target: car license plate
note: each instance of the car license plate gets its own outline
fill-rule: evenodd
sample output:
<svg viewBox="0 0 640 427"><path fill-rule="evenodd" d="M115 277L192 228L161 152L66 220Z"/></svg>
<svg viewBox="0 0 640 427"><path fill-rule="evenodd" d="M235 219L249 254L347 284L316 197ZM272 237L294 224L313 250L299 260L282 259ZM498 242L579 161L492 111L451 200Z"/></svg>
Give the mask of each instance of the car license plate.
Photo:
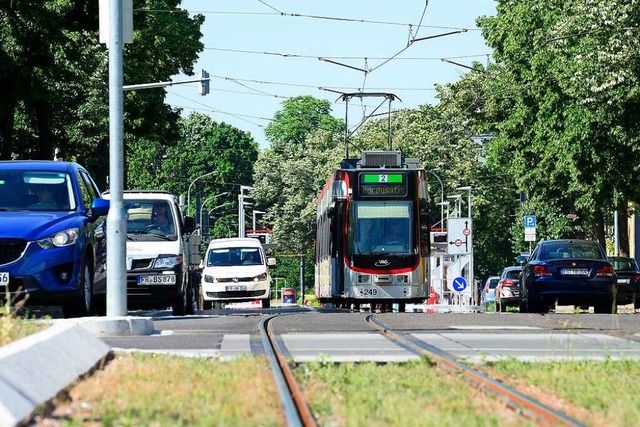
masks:
<svg viewBox="0 0 640 427"><path fill-rule="evenodd" d="M176 275L148 275L146 276L139 276L137 281L138 285L172 285L176 283Z"/></svg>
<svg viewBox="0 0 640 427"><path fill-rule="evenodd" d="M630 283L630 279L628 278L619 278L618 280L617 278L617 283L622 284L628 284Z"/></svg>
<svg viewBox="0 0 640 427"><path fill-rule="evenodd" d="M229 285L225 287L226 292L227 291L245 291L247 290L247 286L245 285Z"/></svg>
<svg viewBox="0 0 640 427"><path fill-rule="evenodd" d="M571 268L565 268L561 269L561 275L565 275L585 276L589 275L589 269Z"/></svg>
<svg viewBox="0 0 640 427"><path fill-rule="evenodd" d="M5 286L9 284L9 273L7 272L0 272L0 286Z"/></svg>

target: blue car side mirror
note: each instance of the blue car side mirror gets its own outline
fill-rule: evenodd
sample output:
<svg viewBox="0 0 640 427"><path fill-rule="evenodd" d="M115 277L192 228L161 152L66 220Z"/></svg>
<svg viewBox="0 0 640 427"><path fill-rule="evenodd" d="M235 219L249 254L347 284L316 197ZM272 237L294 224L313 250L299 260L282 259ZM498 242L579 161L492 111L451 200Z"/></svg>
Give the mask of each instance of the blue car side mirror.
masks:
<svg viewBox="0 0 640 427"><path fill-rule="evenodd" d="M110 203L108 199L97 198L92 201L91 208L91 216L92 220L94 220L101 216L107 215L110 207Z"/></svg>

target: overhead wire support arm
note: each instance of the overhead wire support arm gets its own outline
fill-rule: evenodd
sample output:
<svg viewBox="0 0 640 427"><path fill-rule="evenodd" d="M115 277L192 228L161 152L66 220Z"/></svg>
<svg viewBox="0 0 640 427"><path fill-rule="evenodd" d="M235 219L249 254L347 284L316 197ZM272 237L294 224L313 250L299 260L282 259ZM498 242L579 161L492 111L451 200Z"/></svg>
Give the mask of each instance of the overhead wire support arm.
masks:
<svg viewBox="0 0 640 427"><path fill-rule="evenodd" d="M122 87L123 91L139 90L157 88L176 85L181 84L196 83L200 83L201 87L199 91L201 95L205 95L209 93L209 85L210 79L209 75L206 71L202 70L202 74L200 78L178 81L170 81L150 83L130 85L123 85Z"/></svg>
<svg viewBox="0 0 640 427"><path fill-rule="evenodd" d="M330 63L344 67L355 70L360 71L366 74L370 71L365 69L364 69L353 66L324 58L320 57L317 58L321 61L322 61Z"/></svg>
<svg viewBox="0 0 640 427"><path fill-rule="evenodd" d="M415 38L410 41L410 43L437 38L456 34L464 33L468 31L468 29L464 28L466 29L462 29L455 31L444 33L428 36L419 38Z"/></svg>
<svg viewBox="0 0 640 427"><path fill-rule="evenodd" d="M462 64L452 61L447 59L441 58L441 61L455 65L474 71L479 71L478 69Z"/></svg>
<svg viewBox="0 0 640 427"><path fill-rule="evenodd" d="M176 85L178 84L195 83L199 83L203 81L203 79L191 79L193 80L177 81L171 81L151 83L143 84L127 85L123 86L123 90L126 91L142 89L146 89L163 87Z"/></svg>

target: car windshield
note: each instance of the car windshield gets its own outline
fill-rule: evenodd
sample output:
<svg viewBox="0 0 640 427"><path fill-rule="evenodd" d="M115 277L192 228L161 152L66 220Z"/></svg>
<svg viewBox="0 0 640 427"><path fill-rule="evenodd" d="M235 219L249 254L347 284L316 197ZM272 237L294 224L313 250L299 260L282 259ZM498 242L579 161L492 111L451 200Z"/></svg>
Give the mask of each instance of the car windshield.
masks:
<svg viewBox="0 0 640 427"><path fill-rule="evenodd" d="M540 255L540 260L553 259L571 258L576 259L587 259L604 260L606 259L598 244L593 242L564 242L545 245L541 248Z"/></svg>
<svg viewBox="0 0 640 427"><path fill-rule="evenodd" d="M2 170L0 174L0 210L8 211L17 210L40 211L68 211L76 209L73 188L70 177L67 173L61 172L35 171L21 171Z"/></svg>
<svg viewBox="0 0 640 427"><path fill-rule="evenodd" d="M411 231L412 217L412 203L408 201L355 201L351 207L349 222L349 254L398 254L407 255L413 253L413 240Z"/></svg>
<svg viewBox="0 0 640 427"><path fill-rule="evenodd" d="M504 277L508 279L515 280L519 280L521 270L519 269L515 270L509 270L506 272Z"/></svg>
<svg viewBox="0 0 640 427"><path fill-rule="evenodd" d="M127 230L130 240L141 240L150 237L155 239L162 238L169 236L175 236L176 232L176 219L173 214L171 207L168 201L164 200L139 199L141 200L126 199L124 204L127 220Z"/></svg>
<svg viewBox="0 0 640 427"><path fill-rule="evenodd" d="M259 249L255 247L236 247L232 248L222 248L210 249L207 255L206 264L207 267L219 266L222 267L248 265L262 265L263 263L262 257Z"/></svg>

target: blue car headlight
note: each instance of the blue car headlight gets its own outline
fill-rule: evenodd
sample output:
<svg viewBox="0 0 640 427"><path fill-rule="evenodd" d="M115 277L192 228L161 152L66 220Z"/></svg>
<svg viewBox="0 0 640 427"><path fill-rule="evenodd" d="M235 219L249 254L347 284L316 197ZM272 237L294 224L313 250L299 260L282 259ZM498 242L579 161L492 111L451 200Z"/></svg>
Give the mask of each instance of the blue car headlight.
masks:
<svg viewBox="0 0 640 427"><path fill-rule="evenodd" d="M166 268L172 268L178 265L182 262L182 257L171 256L167 256L165 257L159 257L155 260L154 264L154 268L159 268L157 269Z"/></svg>
<svg viewBox="0 0 640 427"><path fill-rule="evenodd" d="M37 244L43 249L52 249L52 248L68 246L76 243L78 237L79 229L77 228L72 228L62 231L58 232L43 239L37 240Z"/></svg>

